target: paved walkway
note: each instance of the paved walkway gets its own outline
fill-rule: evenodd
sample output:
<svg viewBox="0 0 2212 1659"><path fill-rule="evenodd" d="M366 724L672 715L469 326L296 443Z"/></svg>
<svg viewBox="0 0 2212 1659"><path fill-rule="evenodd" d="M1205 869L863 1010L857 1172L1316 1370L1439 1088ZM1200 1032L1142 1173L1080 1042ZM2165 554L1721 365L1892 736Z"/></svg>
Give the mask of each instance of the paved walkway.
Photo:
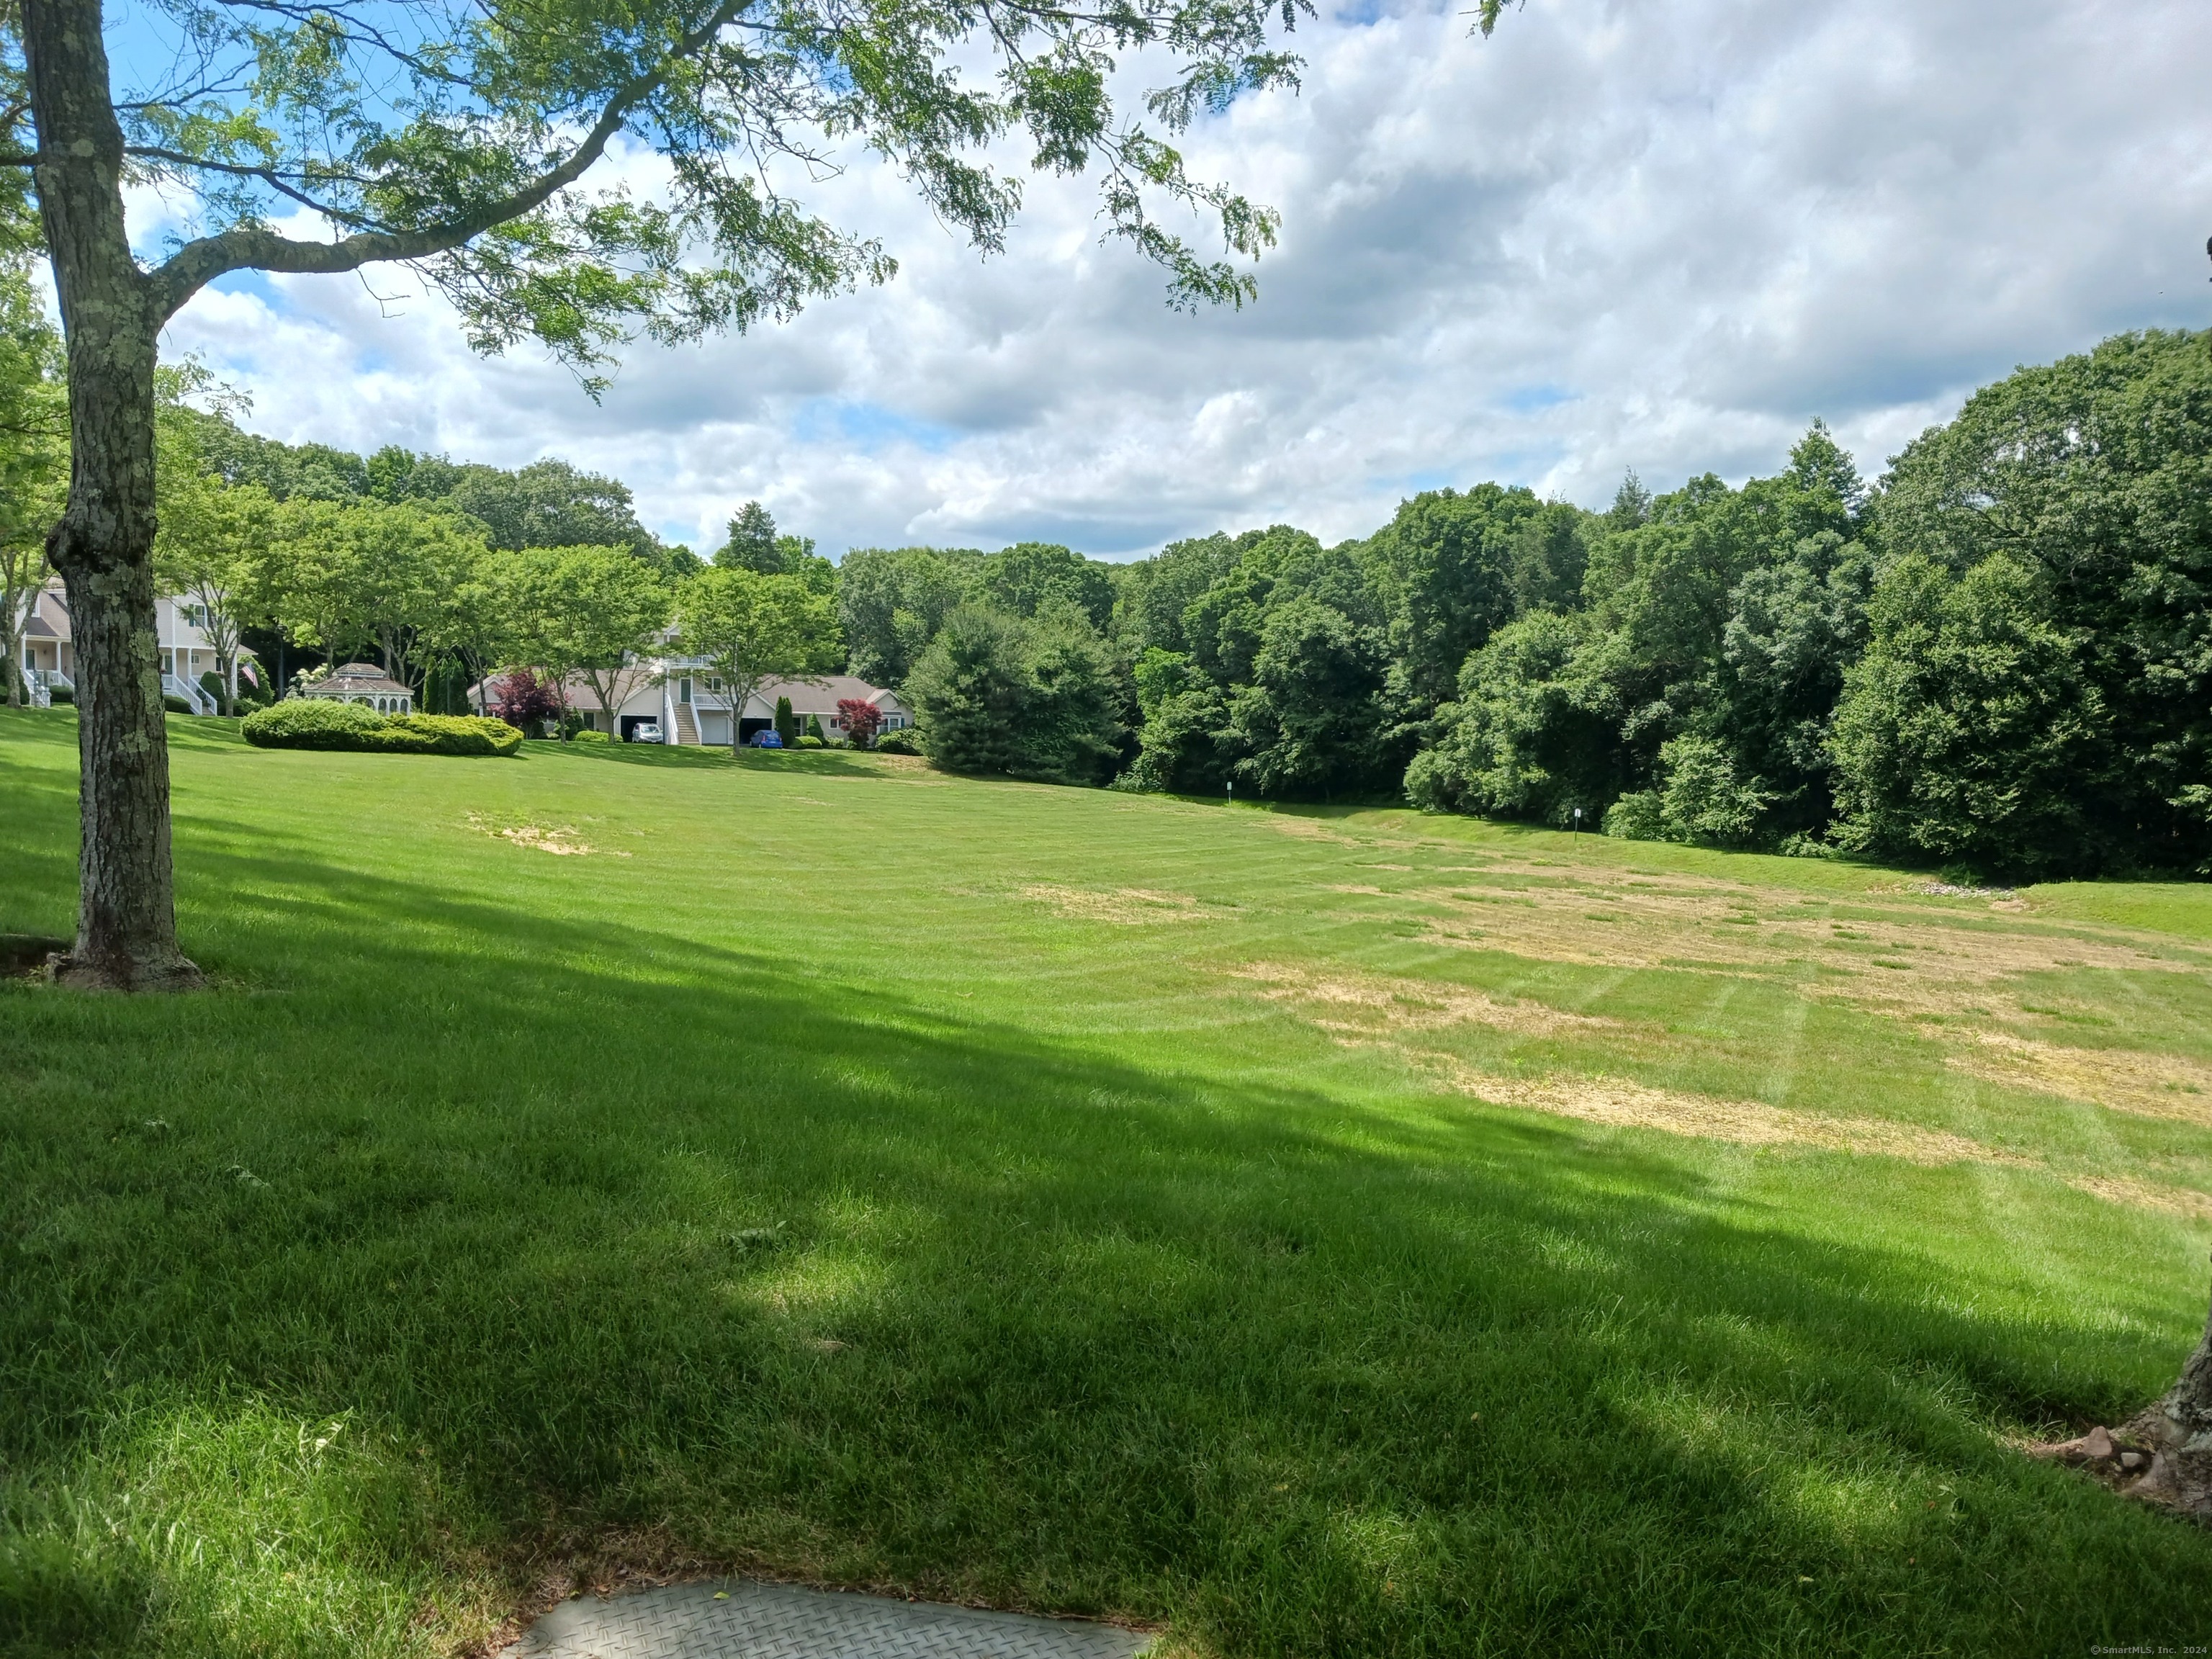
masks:
<svg viewBox="0 0 2212 1659"><path fill-rule="evenodd" d="M1112 1626L975 1610L732 1579L656 1589L603 1599L587 1595L565 1602L538 1620L511 1653L512 1659L1135 1659L1146 1638Z"/></svg>

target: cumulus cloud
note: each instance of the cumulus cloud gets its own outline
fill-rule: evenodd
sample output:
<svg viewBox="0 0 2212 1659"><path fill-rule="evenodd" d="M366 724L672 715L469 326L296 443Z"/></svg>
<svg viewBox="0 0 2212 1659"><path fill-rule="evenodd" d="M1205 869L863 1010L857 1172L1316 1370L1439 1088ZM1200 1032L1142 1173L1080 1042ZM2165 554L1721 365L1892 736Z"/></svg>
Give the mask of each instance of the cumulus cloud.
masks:
<svg viewBox="0 0 2212 1659"><path fill-rule="evenodd" d="M1098 234L1092 186L1034 175L1006 256L981 262L879 167L857 164L813 198L839 224L883 239L903 265L891 285L819 303L793 325L688 349L635 348L602 404L532 355L473 357L442 304L397 273L251 280L200 295L171 325L167 349L196 352L253 397L256 429L368 449L389 441L507 465L555 453L629 481L649 523L702 546L748 497L830 550L908 542L990 545L1041 537L1116 557L1215 529L1291 521L1331 538L1366 533L1414 489L1496 478L1601 506L1628 466L1660 488L1710 469L1733 478L1772 470L1811 417L1824 415L1869 471L1980 382L2129 327L2204 323L2212 118L2197 94L2212 65L2200 0L2141 0L2118 15L1975 0L1772 5L1756 0L1531 0L1486 42L1469 37L1462 8L1360 9L1301 30L1303 90L1249 98L1189 136L1193 167L1282 209L1282 245L1261 263L1258 305L1188 318L1164 308L1160 274ZM134 202L142 240L167 210Z"/></svg>

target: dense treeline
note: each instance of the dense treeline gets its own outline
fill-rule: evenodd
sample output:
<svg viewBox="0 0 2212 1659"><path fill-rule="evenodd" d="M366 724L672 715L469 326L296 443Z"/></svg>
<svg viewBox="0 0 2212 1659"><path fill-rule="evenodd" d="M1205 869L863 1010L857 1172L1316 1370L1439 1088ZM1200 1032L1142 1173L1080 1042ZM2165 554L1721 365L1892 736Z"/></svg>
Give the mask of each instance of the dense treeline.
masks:
<svg viewBox="0 0 2212 1659"><path fill-rule="evenodd" d="M1422 805L1557 822L1579 804L1617 834L1789 850L1861 850L2010 876L2212 866L2212 532L2205 452L2212 427L2212 362L2206 335L2154 334L2116 337L2089 355L2020 373L1975 395L1956 420L1914 441L1871 490L1817 425L1781 476L1733 490L1709 477L1648 505L1629 495L1595 536L1577 603L1521 617L1464 663L1456 696L1432 715L1430 745L1407 772L1407 792Z"/></svg>
<svg viewBox="0 0 2212 1659"><path fill-rule="evenodd" d="M258 438L174 397L165 447L165 530L181 586L200 547L228 576L196 587L280 641L328 651L371 649L414 682L519 662L605 678L685 619L734 679L834 663L906 693L930 757L952 769L1121 787L1320 800L1406 797L1422 807L1723 847L1887 855L2002 876L2212 868L2212 336L2148 332L2006 379L1910 445L1871 485L1817 421L1777 474L1734 488L1710 474L1654 498L1631 476L1603 514L1496 484L1417 495L1372 536L1330 547L1290 526L1186 539L1139 563L1106 564L1056 545L854 550L836 567L749 502L709 564L642 527L621 483L550 460L509 472L388 448L369 457Z"/></svg>
<svg viewBox="0 0 2212 1659"><path fill-rule="evenodd" d="M1703 844L1814 854L1863 852L2008 877L2160 870L2212 872L2212 336L2157 332L2115 337L2089 354L2014 374L1912 442L1872 486L1817 421L1778 474L1735 488L1709 475L1654 499L1632 477L1600 514L1492 484L1417 495L1373 537L1331 548L1290 526L1182 541L1146 562L1115 568L1034 547L994 556L924 550L855 553L845 560L841 607L855 670L909 686L933 753L951 765L1162 789L1322 799L1405 794L1420 806Z"/></svg>

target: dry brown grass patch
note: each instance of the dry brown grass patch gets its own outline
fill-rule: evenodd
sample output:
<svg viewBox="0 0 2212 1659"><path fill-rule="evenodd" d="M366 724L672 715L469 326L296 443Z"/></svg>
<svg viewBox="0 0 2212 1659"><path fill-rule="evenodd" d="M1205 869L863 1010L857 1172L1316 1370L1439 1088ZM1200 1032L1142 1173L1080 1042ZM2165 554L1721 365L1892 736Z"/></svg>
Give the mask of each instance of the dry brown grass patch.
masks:
<svg viewBox="0 0 2212 1659"><path fill-rule="evenodd" d="M1649 1129L1689 1138L1759 1147L1796 1146L1857 1155L1890 1157L1929 1167L1969 1163L2057 1173L2045 1161L1941 1130L1888 1120L1811 1113L1763 1103L1660 1089L1625 1079L1603 1076L1506 1077L1481 1071L1453 1054L1413 1048L1386 1038L1340 1037L1345 1045L1389 1050L1459 1091L1485 1101L1603 1127ZM2212 1194L2118 1176L2062 1176L2070 1187L2106 1202L2212 1222Z"/></svg>
<svg viewBox="0 0 2212 1659"><path fill-rule="evenodd" d="M1051 905L1062 917L1126 926L1200 921L1211 919L1212 911L1192 896L1131 887L1109 890L1083 890L1046 884L1031 884L1021 890L1024 897Z"/></svg>
<svg viewBox="0 0 2212 1659"><path fill-rule="evenodd" d="M1449 1054L1407 1049L1408 1059L1444 1079L1454 1088L1487 1101L1608 1127L1655 1129L1685 1136L1747 1146L1801 1146L1863 1155L1887 1156L1929 1165L1971 1162L2040 1168L2039 1161L1946 1132L1887 1120L1837 1117L1747 1101L1658 1089L1627 1079L1603 1077L1508 1078L1482 1072Z"/></svg>
<svg viewBox="0 0 2212 1659"><path fill-rule="evenodd" d="M1948 1062L1956 1068L1993 1081L2086 1101L2113 1110L2212 1127L2212 1069L2178 1058L2135 1051L2081 1049L2057 1046L1996 1032L1977 1033L1975 1049L1951 1054Z"/></svg>
<svg viewBox="0 0 2212 1659"><path fill-rule="evenodd" d="M1266 821L1273 827L1285 834L1346 846L1369 845L1367 841L1329 829L1315 820L1288 813L1271 812L1265 815Z"/></svg>
<svg viewBox="0 0 2212 1659"><path fill-rule="evenodd" d="M2008 927L1983 913L1892 906L1846 919L1803 913L1814 899L1775 902L1747 888L1670 878L1608 883L1555 882L1482 892L1432 888L1406 896L1430 908L1429 931L1441 943L1571 964L1632 969L1684 968L1719 973L1799 969L1802 994L1902 1015L1969 1012L1997 999L2000 987L2021 975L2067 968L2197 974L2212 968L2212 957L2164 939L2114 931L2052 931ZM1376 890L1340 887L1334 890L1386 897Z"/></svg>
<svg viewBox="0 0 2212 1659"><path fill-rule="evenodd" d="M601 850L580 840L573 826L502 823L473 812L468 816L471 826L494 838L504 840L514 845L559 856L586 856L601 854ZM627 859L634 855L626 851L613 851L604 854Z"/></svg>
<svg viewBox="0 0 2212 1659"><path fill-rule="evenodd" d="M1311 1022L1319 1028L1336 1031L1370 1030L1434 1030L1470 1024L1531 1037L1623 1029L1621 1021L1556 1010L1535 1002L1499 1000L1477 990L1419 981L1337 970L1327 974L1287 964L1253 963L1233 970L1236 977L1260 983L1268 1000L1311 1004L1357 1017L1353 1018L1316 1017Z"/></svg>
<svg viewBox="0 0 2212 1659"><path fill-rule="evenodd" d="M2110 1202L2156 1210L2196 1221L2212 1221L2212 1196L2191 1189L2155 1185L2122 1177L2081 1176L2068 1178L2069 1187Z"/></svg>

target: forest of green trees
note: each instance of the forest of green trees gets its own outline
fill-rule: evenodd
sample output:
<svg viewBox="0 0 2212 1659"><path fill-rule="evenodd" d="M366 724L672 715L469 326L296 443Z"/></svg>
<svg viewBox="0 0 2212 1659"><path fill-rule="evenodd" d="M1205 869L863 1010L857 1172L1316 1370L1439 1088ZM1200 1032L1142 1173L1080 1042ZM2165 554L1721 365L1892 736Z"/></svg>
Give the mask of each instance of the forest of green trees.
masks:
<svg viewBox="0 0 2212 1659"><path fill-rule="evenodd" d="M712 617L738 676L842 667L907 696L930 758L950 769L1111 787L1317 801L1407 799L1419 806L1647 838L1816 855L1863 853L2001 878L2160 870L2212 874L2212 334L2133 334L1987 386L1869 482L1817 421L1776 475L1733 488L1711 474L1653 497L1631 475L1602 514L1493 483L1419 494L1370 537L1331 546L1289 526L1182 540L1139 562L1101 562L1062 547L856 549L835 565L749 503L708 560L643 527L622 483L551 459L510 471L387 448L368 457L250 435L187 372L166 389L162 447L163 574L273 667L370 652L447 708L466 683L518 664L589 677ZM0 399L29 410L59 373L34 308L0 307ZM35 550L36 510L0 525L14 590ZM9 460L29 502L59 451L46 439Z"/></svg>
<svg viewBox="0 0 2212 1659"><path fill-rule="evenodd" d="M1579 821L1619 836L1808 854L1862 852L2001 877L2212 869L2212 335L2125 335L2053 366L2023 370L1975 395L1954 421L1922 434L1870 485L1817 422L1777 475L1735 489L1709 475L1654 499L1631 477L1600 514L1493 484L1419 495L1371 537L1331 548L1289 526L1180 542L1149 561L1112 567L1032 546L989 556L913 550L856 552L843 561L841 605L855 672L907 684L941 757L963 767L1155 789L1333 800L1405 794L1420 806L1566 826Z"/></svg>

